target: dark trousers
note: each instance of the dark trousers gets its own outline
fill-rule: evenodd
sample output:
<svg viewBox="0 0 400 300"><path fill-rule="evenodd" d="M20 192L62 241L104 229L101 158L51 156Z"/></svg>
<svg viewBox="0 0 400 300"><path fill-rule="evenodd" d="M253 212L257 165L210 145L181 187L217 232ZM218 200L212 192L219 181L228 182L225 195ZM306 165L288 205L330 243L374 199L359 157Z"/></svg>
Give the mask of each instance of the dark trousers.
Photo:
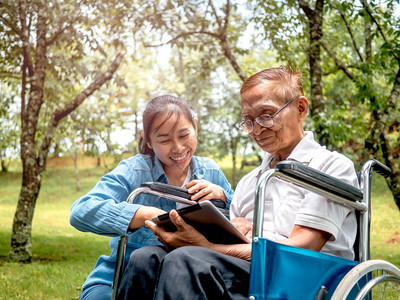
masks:
<svg viewBox="0 0 400 300"><path fill-rule="evenodd" d="M134 251L123 275L117 299L152 299L161 300L174 299L247 299L248 295L250 263L246 261L201 247L181 247L169 253L159 246L147 246Z"/></svg>

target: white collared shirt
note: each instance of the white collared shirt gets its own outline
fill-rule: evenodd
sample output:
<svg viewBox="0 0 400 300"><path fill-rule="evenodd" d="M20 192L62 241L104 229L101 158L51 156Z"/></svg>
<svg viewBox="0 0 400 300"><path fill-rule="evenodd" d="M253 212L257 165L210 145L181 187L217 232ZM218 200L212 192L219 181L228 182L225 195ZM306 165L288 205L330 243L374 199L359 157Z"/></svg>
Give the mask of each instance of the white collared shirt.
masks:
<svg viewBox="0 0 400 300"><path fill-rule="evenodd" d="M354 258L353 246L356 234L357 225L354 211L350 208L339 204L315 193L276 178L272 178L269 183L266 192L263 232L265 238L273 240L288 238L294 226L299 225L313 228L330 233L332 237L321 250L322 252L350 259ZM287 159L302 163L346 182L358 188L358 182L356 172L352 161L336 151L332 152L317 143L314 139L312 132L306 132L306 136L298 143ZM261 165L242 178L235 191L230 210L230 218L244 217L253 223L254 203L256 183L260 175L268 169L273 156L267 152Z"/></svg>

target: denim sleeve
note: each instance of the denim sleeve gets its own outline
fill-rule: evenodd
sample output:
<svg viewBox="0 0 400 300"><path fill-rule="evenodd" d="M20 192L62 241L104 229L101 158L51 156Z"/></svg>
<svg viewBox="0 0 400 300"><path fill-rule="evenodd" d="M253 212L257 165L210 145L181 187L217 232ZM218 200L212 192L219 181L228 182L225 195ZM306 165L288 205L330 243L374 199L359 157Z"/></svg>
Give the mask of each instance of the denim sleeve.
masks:
<svg viewBox="0 0 400 300"><path fill-rule="evenodd" d="M216 162L210 159L209 160L209 172L213 173L208 175L206 175L204 179L205 179L217 185L221 186L227 199L227 207L228 209L233 198L234 192L234 190L232 190L231 185L227 179L223 172L219 166Z"/></svg>
<svg viewBox="0 0 400 300"><path fill-rule="evenodd" d="M220 171L221 175L220 178L220 182L217 184L221 186L224 192L227 199L227 208L229 208L233 198L234 192L234 190L232 189L230 184L226 178L221 169Z"/></svg>
<svg viewBox="0 0 400 300"><path fill-rule="evenodd" d="M83 232L91 232L102 235L111 236L122 235L126 233L130 222L136 211L141 206L136 204L129 204L125 202L130 193L133 189L132 186L135 181L135 175L128 161L124 160L113 171L103 176L101 180L97 183L93 189L74 203L71 208L70 221L71 225Z"/></svg>

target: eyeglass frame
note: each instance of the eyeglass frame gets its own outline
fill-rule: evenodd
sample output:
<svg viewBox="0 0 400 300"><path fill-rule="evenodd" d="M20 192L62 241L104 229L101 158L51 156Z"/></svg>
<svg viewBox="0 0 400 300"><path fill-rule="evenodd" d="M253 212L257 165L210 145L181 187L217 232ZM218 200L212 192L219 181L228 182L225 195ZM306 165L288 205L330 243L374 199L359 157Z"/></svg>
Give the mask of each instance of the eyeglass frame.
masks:
<svg viewBox="0 0 400 300"><path fill-rule="evenodd" d="M296 96L296 97L292 99L286 103L271 116L270 114L263 114L257 117L253 120L244 120L240 122L238 126L244 131L248 133L249 134L253 132L254 130L254 121L255 121L262 127L267 128L271 128L274 124L274 118L285 108L291 103L295 100L299 98L299 96ZM271 121L272 121L272 125L270 126L266 126L260 123L260 121L256 120L263 116L269 116ZM249 131L245 130L243 127L246 123L247 122L249 122L250 121L252 125L252 129Z"/></svg>

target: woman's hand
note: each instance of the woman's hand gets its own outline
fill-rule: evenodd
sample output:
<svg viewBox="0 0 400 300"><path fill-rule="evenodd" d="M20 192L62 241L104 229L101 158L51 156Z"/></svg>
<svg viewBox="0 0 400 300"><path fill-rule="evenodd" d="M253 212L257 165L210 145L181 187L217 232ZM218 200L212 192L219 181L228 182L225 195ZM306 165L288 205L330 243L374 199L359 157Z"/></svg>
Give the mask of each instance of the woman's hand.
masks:
<svg viewBox="0 0 400 300"><path fill-rule="evenodd" d="M172 210L169 214L171 220L173 224L177 227L177 231L173 232L168 232L163 228L158 226L153 222L149 220L146 221L145 224L149 229L151 229L161 243L169 250L180 247L185 246L200 246L210 248L212 244L199 232L192 226L186 223L176 210Z"/></svg>
<svg viewBox="0 0 400 300"><path fill-rule="evenodd" d="M238 218L232 219L231 222L239 231L243 233L246 237L251 239L252 237L253 224L245 218L239 217Z"/></svg>
<svg viewBox="0 0 400 300"><path fill-rule="evenodd" d="M201 198L200 202L205 200L218 199L222 200L226 202L228 200L227 199L223 190L220 186L214 184L206 180L192 180L184 186L188 191L190 194L195 193L197 194L192 195L191 200L195 201Z"/></svg>
<svg viewBox="0 0 400 300"><path fill-rule="evenodd" d="M147 206L141 206L136 212L131 221L129 225L129 230L131 230L139 228L145 225L145 221L147 220L151 220L154 216L157 216L166 213L166 211L160 209L155 207Z"/></svg>

